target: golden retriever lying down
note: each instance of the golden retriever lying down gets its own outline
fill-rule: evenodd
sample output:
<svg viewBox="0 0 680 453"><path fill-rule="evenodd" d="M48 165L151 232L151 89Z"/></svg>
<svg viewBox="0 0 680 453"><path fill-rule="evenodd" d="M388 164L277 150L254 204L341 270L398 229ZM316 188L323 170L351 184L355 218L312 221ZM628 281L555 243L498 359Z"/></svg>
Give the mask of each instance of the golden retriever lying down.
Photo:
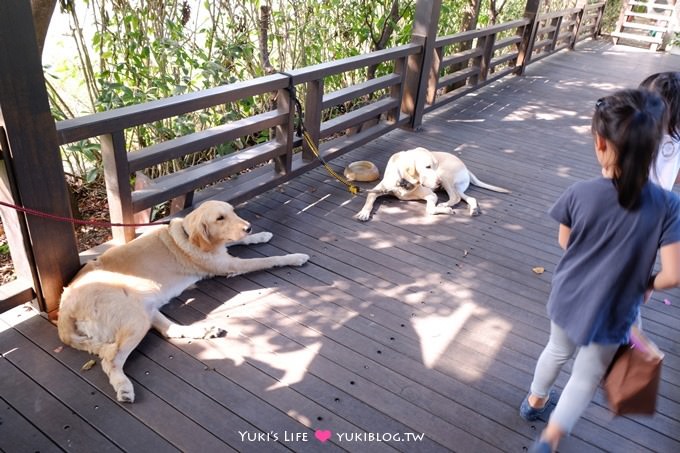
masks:
<svg viewBox="0 0 680 453"><path fill-rule="evenodd" d="M280 256L250 259L242 259L229 255L226 246L238 244L255 244L269 241L273 235L268 232L252 234L250 224L236 215L231 204L209 200L182 219L173 219L169 225L154 230L128 243L108 250L97 259L86 264L62 293L58 323L59 338L68 345L100 356L102 367L121 402L133 402L135 397L132 383L123 371L124 363L152 326L167 338L210 338L223 335L225 331L215 326L199 324L184 326L173 323L158 310L171 299L199 280L217 275L232 276L279 266L301 266L310 258L305 254L291 254Z"/></svg>

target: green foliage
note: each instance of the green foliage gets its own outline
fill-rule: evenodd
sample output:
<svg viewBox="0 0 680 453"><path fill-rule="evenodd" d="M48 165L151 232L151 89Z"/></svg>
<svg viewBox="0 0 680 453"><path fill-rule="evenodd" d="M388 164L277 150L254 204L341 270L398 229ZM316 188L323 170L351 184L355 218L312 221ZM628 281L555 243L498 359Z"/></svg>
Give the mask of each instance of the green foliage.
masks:
<svg viewBox="0 0 680 453"><path fill-rule="evenodd" d="M622 5L622 0L608 0L605 8L602 20L602 32L607 33L614 31L621 11Z"/></svg>
<svg viewBox="0 0 680 453"><path fill-rule="evenodd" d="M124 1L86 0L82 2L67 2L63 13L68 15L79 55L64 55L67 63L46 70L57 86L76 77L84 81L78 107L61 98L57 87L50 90L53 111L56 119L139 104L180 94L251 79L277 71L298 68L353 56L410 42L417 0L132 0ZM126 131L126 145L130 151L272 109L274 102L272 95L263 95L137 127ZM73 175L89 180L96 178L102 167L99 145L93 140L68 145L63 148L64 159ZM149 170L149 176L154 177L269 139L271 131L263 131ZM471 0L442 1L439 28L440 36L461 31L464 11L471 11ZM364 68L328 78L324 81L326 93L392 71L391 65L383 64L373 68ZM478 26L489 24L492 4L499 14L496 20L504 21L521 16L525 2L520 0L483 0ZM361 106L362 99L325 111L326 117ZM78 63L80 74L74 74L74 61Z"/></svg>

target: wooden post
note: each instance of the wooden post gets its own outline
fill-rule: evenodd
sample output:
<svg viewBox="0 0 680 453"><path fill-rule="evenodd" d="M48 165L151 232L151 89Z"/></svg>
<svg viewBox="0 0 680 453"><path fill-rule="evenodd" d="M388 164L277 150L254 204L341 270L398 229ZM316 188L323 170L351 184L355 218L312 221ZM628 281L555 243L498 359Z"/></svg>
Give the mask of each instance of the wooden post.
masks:
<svg viewBox="0 0 680 453"><path fill-rule="evenodd" d="M0 5L0 88L0 126L5 129L8 149L3 151L14 174L19 203L25 207L61 216L71 216L71 208L57 138L55 123L51 113L33 23L30 2L26 0L1 0ZM27 215L26 223L40 288L33 288L42 293L44 302L39 308L49 313L56 313L63 288L70 280L80 267L74 228L70 223L59 222L41 217Z"/></svg>
<svg viewBox="0 0 680 453"><path fill-rule="evenodd" d="M411 42L422 45L422 53L409 56L406 71L406 85L402 103L402 111L411 115L411 128L416 129L421 123L428 90L434 84L435 88L438 78L437 69L439 65L433 65L434 57L434 49L442 0L417 0Z"/></svg>
<svg viewBox="0 0 680 453"><path fill-rule="evenodd" d="M631 11L632 7L627 0L623 0L620 11L619 17L615 26L615 32L617 33L622 31L622 26L626 19L626 13ZM613 33L612 40L615 46L616 44L617 46L619 38ZM594 33L595 38L599 33L598 24L595 28ZM597 21L599 22L602 12L599 12Z"/></svg>
<svg viewBox="0 0 680 453"><path fill-rule="evenodd" d="M601 34L602 22L606 5L606 2L605 4L598 8L598 12L596 20L596 23L593 34L593 39L597 39Z"/></svg>
<svg viewBox="0 0 680 453"><path fill-rule="evenodd" d="M444 47L436 47L433 52L433 59L431 65L432 69L430 72L427 82L425 104L430 105L434 104L436 100L438 83L441 70L442 61L444 56ZM462 81L463 86L466 81Z"/></svg>
<svg viewBox="0 0 680 453"><path fill-rule="evenodd" d="M7 241L9 246L14 272L21 286L33 288L40 288L40 284L35 271L35 265L30 245L29 236L24 217L20 212L8 207L0 206L0 216ZM11 169L7 164L11 162L8 151L9 147L4 128L0 127L0 151L2 155L0 162L0 199L7 203L18 204L18 195L16 191L16 184ZM16 294L11 294L12 303L6 300L0 302L0 311L36 298L41 302L42 294L33 290L31 295L19 302L14 301Z"/></svg>
<svg viewBox="0 0 680 453"><path fill-rule="evenodd" d="M478 44L483 48L482 56L479 60L479 67L480 71L478 81L483 82L487 80L489 72L491 68L491 61L493 57L494 49L495 38L495 34L485 36L483 39L480 39Z"/></svg>
<svg viewBox="0 0 680 453"><path fill-rule="evenodd" d="M288 114L288 120L282 125L276 126L275 133L276 141L283 146L284 152L275 159L275 170L277 174L286 174L290 173L292 166L293 135L294 131L295 107L291 101L290 92L286 89L280 89L277 93L277 112Z"/></svg>
<svg viewBox="0 0 680 453"><path fill-rule="evenodd" d="M523 75L527 66L531 59L535 37L538 26L538 11L540 6L541 0L527 0L525 8L524 17L529 19L529 23L524 28L518 56L515 74L519 75Z"/></svg>
<svg viewBox="0 0 680 453"><path fill-rule="evenodd" d="M100 137L104 173L108 198L111 223L134 223L135 218L132 206L130 176L124 132L119 131L112 134L104 135ZM112 234L114 242L126 243L135 238L135 227L112 227Z"/></svg>
<svg viewBox="0 0 680 453"><path fill-rule="evenodd" d="M305 103L304 119L304 123L313 144L318 147L320 139L320 130L324 88L323 83L323 79L308 82L307 87ZM316 158L313 152L303 139L302 155L303 161L310 161Z"/></svg>
<svg viewBox="0 0 680 453"><path fill-rule="evenodd" d="M551 23L555 28L555 29L551 34L552 44L551 42L550 48L550 52L553 52L555 49L559 38L561 25L562 21L562 16L561 16L554 18Z"/></svg>
<svg viewBox="0 0 680 453"><path fill-rule="evenodd" d="M576 23L574 26L573 35L570 42L569 49L574 50L580 34L581 27L587 11L586 7L587 5L587 0L578 0L576 6L577 8L581 8L577 14Z"/></svg>
<svg viewBox="0 0 680 453"><path fill-rule="evenodd" d="M394 99L403 99L403 95L405 83L405 74L406 58L398 58L395 63L394 73L401 75L400 84L390 87L390 96ZM391 110L387 114L387 121L398 121L401 113L401 108L402 107L398 106Z"/></svg>

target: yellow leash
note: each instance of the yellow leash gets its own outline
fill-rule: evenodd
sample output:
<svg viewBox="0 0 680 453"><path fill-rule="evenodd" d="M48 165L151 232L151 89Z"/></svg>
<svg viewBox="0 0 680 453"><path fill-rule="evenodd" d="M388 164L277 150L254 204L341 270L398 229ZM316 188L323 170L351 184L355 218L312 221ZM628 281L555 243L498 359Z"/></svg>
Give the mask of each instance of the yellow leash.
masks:
<svg viewBox="0 0 680 453"><path fill-rule="evenodd" d="M309 147L313 153L326 169L329 174L347 187L348 191L354 195L356 195L361 191L360 187L353 184L341 175L336 172L326 161L321 155L319 149L314 143L305 126L304 123L303 113L301 104L296 95L295 88L292 84L292 76L282 71L281 74L288 76L291 84L288 88L291 99L295 104L297 115L299 120L297 130L297 134L303 137L304 141Z"/></svg>
<svg viewBox="0 0 680 453"><path fill-rule="evenodd" d="M328 173L337 179L337 180L345 185L350 193L356 195L360 192L360 188L347 180L347 179L335 172L320 154L318 149L313 142L309 134L305 129L303 124L302 128L303 132L303 137L305 141L315 155L323 165L326 169Z"/></svg>

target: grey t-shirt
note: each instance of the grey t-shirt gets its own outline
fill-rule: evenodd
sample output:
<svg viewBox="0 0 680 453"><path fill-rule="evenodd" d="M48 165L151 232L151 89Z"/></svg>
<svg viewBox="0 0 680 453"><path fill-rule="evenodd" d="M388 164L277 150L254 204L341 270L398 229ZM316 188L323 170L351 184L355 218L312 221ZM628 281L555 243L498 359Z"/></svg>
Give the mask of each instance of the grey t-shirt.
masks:
<svg viewBox="0 0 680 453"><path fill-rule="evenodd" d="M552 218L571 229L567 248L555 270L547 308L550 319L565 330L570 339L581 346L593 342L607 344L627 342L629 329L637 316L659 247L680 241L680 199L676 195L650 183L646 184L642 191L640 207L636 210L625 210L618 202L618 194L611 179L599 178L577 183L568 188L549 211Z"/></svg>

